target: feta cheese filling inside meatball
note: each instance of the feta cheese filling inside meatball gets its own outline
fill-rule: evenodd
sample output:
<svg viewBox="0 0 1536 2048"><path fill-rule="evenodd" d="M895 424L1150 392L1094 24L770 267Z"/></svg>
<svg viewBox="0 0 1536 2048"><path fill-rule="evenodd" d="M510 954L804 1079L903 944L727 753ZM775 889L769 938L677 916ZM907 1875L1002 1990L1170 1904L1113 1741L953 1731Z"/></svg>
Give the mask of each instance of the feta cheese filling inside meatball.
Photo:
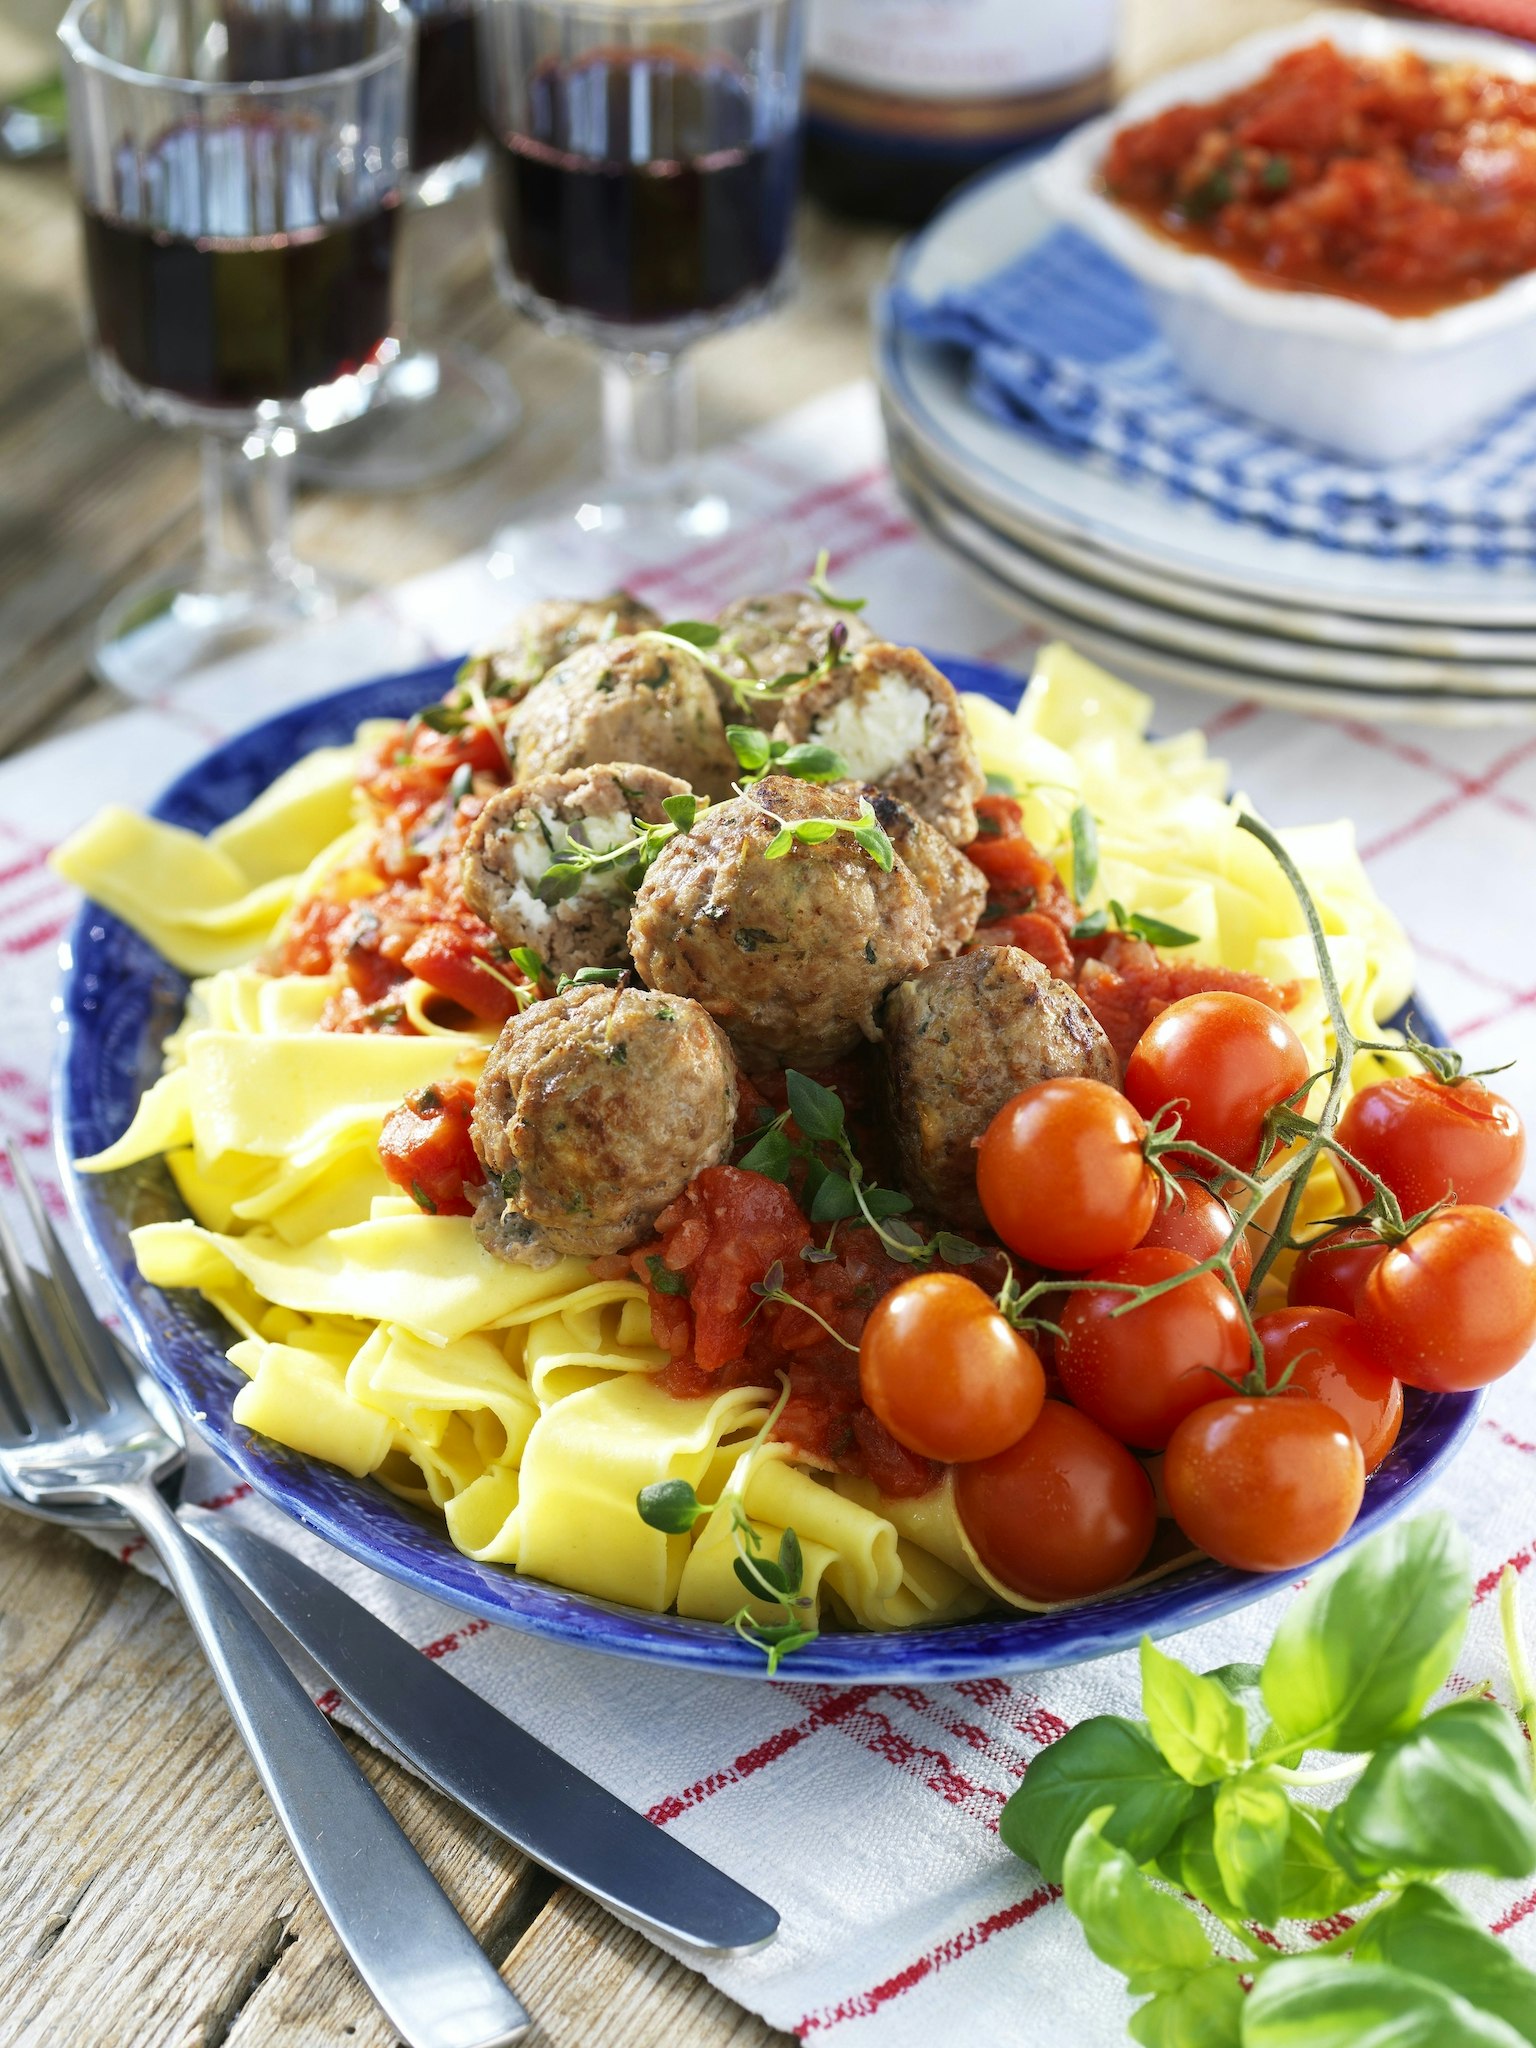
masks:
<svg viewBox="0 0 1536 2048"><path fill-rule="evenodd" d="M677 778L630 761L547 774L496 793L477 817L465 846L461 874L466 901L509 948L533 946L552 974L573 974L583 967L619 967L627 957L627 932L633 893L632 863L627 860L592 868L579 877L547 880L548 871L580 847L604 854L632 842L640 825L664 823L666 798L688 794L688 786Z"/></svg>
<svg viewBox="0 0 1536 2048"><path fill-rule="evenodd" d="M487 1179L474 1216L476 1232L489 1252L513 1262L546 1267L561 1256L594 1257L623 1250L643 1240L696 1173L729 1157L739 1093L729 1043L701 1005L631 987L586 986L534 1004L504 1026L477 1087L470 1134Z"/></svg>

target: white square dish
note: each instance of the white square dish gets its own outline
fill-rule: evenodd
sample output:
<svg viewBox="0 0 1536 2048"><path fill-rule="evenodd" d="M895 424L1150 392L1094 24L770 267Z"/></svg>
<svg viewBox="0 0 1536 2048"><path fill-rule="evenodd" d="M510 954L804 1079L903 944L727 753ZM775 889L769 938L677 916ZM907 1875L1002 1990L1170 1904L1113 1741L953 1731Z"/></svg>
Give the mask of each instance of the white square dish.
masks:
<svg viewBox="0 0 1536 2048"><path fill-rule="evenodd" d="M1151 231L1098 190L1100 167L1114 133L1179 103L1217 98L1260 76L1284 53L1326 38L1348 53L1380 58L1407 47L1433 62L1470 62L1513 78L1536 79L1536 50L1499 36L1336 11L1321 11L1287 29L1250 36L1219 56L1169 73L1126 99L1115 111L1075 131L1039 166L1036 189L1054 215L1089 235L1140 281L1169 346L1190 383L1224 404L1333 452L1378 465L1409 460L1452 446L1536 385L1536 271L1519 275L1485 297L1425 316L1401 317L1331 294L1254 284L1217 256L1193 253Z"/></svg>

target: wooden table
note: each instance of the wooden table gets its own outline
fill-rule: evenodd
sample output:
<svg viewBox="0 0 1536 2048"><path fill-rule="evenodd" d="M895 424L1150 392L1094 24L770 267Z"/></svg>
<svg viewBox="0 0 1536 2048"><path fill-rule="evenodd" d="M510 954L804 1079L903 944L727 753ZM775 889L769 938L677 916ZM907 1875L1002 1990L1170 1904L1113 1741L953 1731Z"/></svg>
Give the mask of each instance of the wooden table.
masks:
<svg viewBox="0 0 1536 2048"><path fill-rule="evenodd" d="M71 1537L5 1513L0 1533L0 2048L387 2048L392 2034L362 1992L299 1876L177 1607L151 1582ZM0 171L0 749L111 713L120 702L87 675L89 633L105 599L128 578L192 550L196 542L195 455L189 444L108 410L89 387L80 346L76 232L64 172L44 166ZM539 2048L764 2048L781 2037L350 1736L347 1741L536 2018ZM298 543L318 563L375 579L416 574L478 546L521 497L595 464L595 374L581 354L508 317L487 280L480 206L459 205L454 231L430 236L423 327L452 331L504 362L527 408L521 434L468 475L427 493L373 500L311 495L300 509ZM788 313L700 352L704 439L732 435L865 370L867 296L889 260L892 236L841 226L810 212L802 225L803 290ZM1301 15L1309 0L1227 0L1212 10L1168 0L1126 0L1125 72L1138 78L1260 25ZM10 0L0 22L0 94L49 70L58 0Z"/></svg>

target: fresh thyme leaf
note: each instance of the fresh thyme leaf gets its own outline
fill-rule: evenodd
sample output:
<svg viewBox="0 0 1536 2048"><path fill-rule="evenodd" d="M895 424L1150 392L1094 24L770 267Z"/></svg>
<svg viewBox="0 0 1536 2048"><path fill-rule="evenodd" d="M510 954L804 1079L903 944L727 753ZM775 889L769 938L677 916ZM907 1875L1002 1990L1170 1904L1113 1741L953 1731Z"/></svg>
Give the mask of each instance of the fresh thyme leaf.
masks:
<svg viewBox="0 0 1536 2048"><path fill-rule="evenodd" d="M651 1277L651 1284L658 1293L668 1296L687 1298L689 1291L688 1282L684 1275L668 1267L660 1255L654 1254L647 1257L646 1265Z"/></svg>
<svg viewBox="0 0 1536 2048"><path fill-rule="evenodd" d="M833 819L813 818L798 823L794 828L794 836L800 843L811 845L824 843L836 836L838 825Z"/></svg>
<svg viewBox="0 0 1536 2048"><path fill-rule="evenodd" d="M441 734L456 734L463 731L467 723L467 714L465 710L450 703L432 703L420 710L417 715L419 722Z"/></svg>
<svg viewBox="0 0 1536 2048"><path fill-rule="evenodd" d="M848 1176L829 1170L810 1204L810 1220L815 1223L833 1222L851 1219L861 1214L856 1193Z"/></svg>
<svg viewBox="0 0 1536 2048"><path fill-rule="evenodd" d="M813 1142L838 1143L844 1135L845 1115L843 1103L835 1091L794 1070L789 1070L785 1075L787 1097L791 1114L803 1135Z"/></svg>
<svg viewBox="0 0 1536 2048"><path fill-rule="evenodd" d="M1096 823L1092 812L1087 805L1079 803L1073 810L1070 822L1071 841L1073 854L1073 894L1080 903L1090 894L1098 878L1099 866L1099 849Z"/></svg>
<svg viewBox="0 0 1536 2048"><path fill-rule="evenodd" d="M803 1554L799 1540L793 1528L785 1528L780 1540L778 1558L779 1567L784 1576L789 1593L796 1594L800 1591L803 1579Z"/></svg>
<svg viewBox="0 0 1536 2048"><path fill-rule="evenodd" d="M882 872L891 873L894 866L894 849L887 835L875 819L873 811L866 803L860 821L853 829L852 835L859 846L871 857Z"/></svg>
<svg viewBox="0 0 1536 2048"><path fill-rule="evenodd" d="M747 775L760 775L768 766L773 756L772 744L767 734L757 727L734 724L726 726L726 735L741 768Z"/></svg>
<svg viewBox="0 0 1536 2048"><path fill-rule="evenodd" d="M938 1231L932 1241L936 1254L948 1264L970 1264L986 1256L983 1248L964 1238L948 1231Z"/></svg>
<svg viewBox="0 0 1536 2048"><path fill-rule="evenodd" d="M877 1220L903 1215L913 1208L911 1198L901 1192L876 1186L866 1186L863 1191L865 1211Z"/></svg>
<svg viewBox="0 0 1536 2048"><path fill-rule="evenodd" d="M786 1182L794 1161L794 1147L780 1124L774 1123L762 1134L738 1163L743 1170L755 1172L781 1183Z"/></svg>
<svg viewBox="0 0 1536 2048"><path fill-rule="evenodd" d="M418 1180L412 1179L410 1186L410 1191L414 1200L421 1209L427 1213L434 1215L438 1213L438 1205L425 1193Z"/></svg>
<svg viewBox="0 0 1536 2048"><path fill-rule="evenodd" d="M1013 776L1004 772L991 771L986 774L986 793L1016 796L1018 792L1017 782Z"/></svg>
<svg viewBox="0 0 1536 2048"><path fill-rule="evenodd" d="M784 826L765 848L763 856L767 861L787 857L794 843L794 833L790 827Z"/></svg>
<svg viewBox="0 0 1536 2048"><path fill-rule="evenodd" d="M542 957L536 949L528 946L520 946L510 949L509 958L530 983L538 983L544 979L546 970Z"/></svg>
<svg viewBox="0 0 1536 2048"><path fill-rule="evenodd" d="M887 1226L886 1236L903 1249L909 1251L926 1252L928 1248L918 1231L894 1216ZM870 1190L869 1194L879 1194L880 1190Z"/></svg>
<svg viewBox="0 0 1536 2048"><path fill-rule="evenodd" d="M792 1590L787 1575L776 1561L760 1557L745 1558L738 1556L733 1562L734 1574L751 1597L773 1601L791 1597Z"/></svg>
<svg viewBox="0 0 1536 2048"><path fill-rule="evenodd" d="M699 1501L693 1487L685 1480L675 1479L648 1485L638 1493L636 1503L639 1516L648 1526L667 1534L686 1534L695 1522L712 1511Z"/></svg>
<svg viewBox="0 0 1536 2048"><path fill-rule="evenodd" d="M669 636L686 642L695 648L708 650L716 646L723 637L722 628L710 622L683 620L667 623L661 630Z"/></svg>
<svg viewBox="0 0 1536 2048"><path fill-rule="evenodd" d="M620 968L605 968L589 966L580 969L573 975L562 975L557 982L556 992L561 995L569 989L600 985L615 986L624 980L628 970Z"/></svg>
<svg viewBox="0 0 1536 2048"><path fill-rule="evenodd" d="M856 614L866 608L867 598L849 599L841 597L833 592L827 581L830 559L829 550L823 549L818 554L809 585L816 596L823 604L833 609Z"/></svg>
<svg viewBox="0 0 1536 2048"><path fill-rule="evenodd" d="M775 772L783 773L803 781L820 784L851 779L849 767L843 757L827 746L811 742L801 742L786 746L776 742L772 765Z"/></svg>
<svg viewBox="0 0 1536 2048"><path fill-rule="evenodd" d="M691 829L696 820L698 812L698 799L693 793L677 794L664 798L662 806L668 818L677 828L680 833L685 833Z"/></svg>

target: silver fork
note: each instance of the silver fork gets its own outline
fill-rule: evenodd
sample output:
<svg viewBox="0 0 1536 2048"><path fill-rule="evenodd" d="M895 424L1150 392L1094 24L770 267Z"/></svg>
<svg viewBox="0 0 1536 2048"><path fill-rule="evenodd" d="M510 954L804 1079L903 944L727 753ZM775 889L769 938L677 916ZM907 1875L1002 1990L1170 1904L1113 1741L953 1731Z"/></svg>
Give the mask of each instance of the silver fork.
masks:
<svg viewBox="0 0 1536 2048"><path fill-rule="evenodd" d="M7 1157L52 1274L53 1286L41 1284L26 1263L0 1205L0 1470L13 1504L51 1520L98 1525L110 1507L132 1519L156 1551L195 1632L295 1854L358 1973L408 2048L513 2048L532 2024L369 1783L212 1559L187 1536L159 1489L184 1464L184 1447L143 1397L114 1339L99 1323L57 1239L32 1181L11 1147Z"/></svg>

